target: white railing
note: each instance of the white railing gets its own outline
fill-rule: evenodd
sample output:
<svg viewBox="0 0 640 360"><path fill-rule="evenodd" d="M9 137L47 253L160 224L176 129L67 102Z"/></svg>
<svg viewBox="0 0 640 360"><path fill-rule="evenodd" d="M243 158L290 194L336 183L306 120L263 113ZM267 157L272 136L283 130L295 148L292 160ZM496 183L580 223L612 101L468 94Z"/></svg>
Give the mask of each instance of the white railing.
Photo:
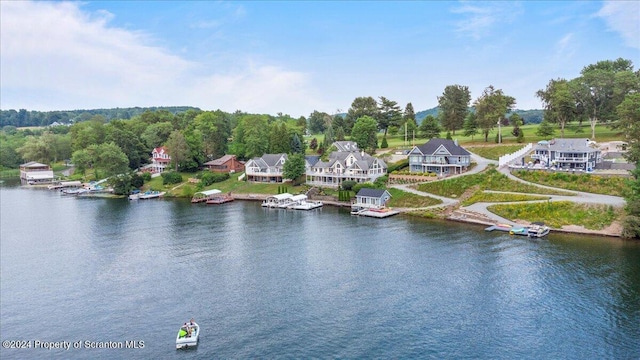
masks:
<svg viewBox="0 0 640 360"><path fill-rule="evenodd" d="M531 150L533 146L531 142L524 147L516 152L499 157L499 167L501 167L508 164L514 160L523 156Z"/></svg>

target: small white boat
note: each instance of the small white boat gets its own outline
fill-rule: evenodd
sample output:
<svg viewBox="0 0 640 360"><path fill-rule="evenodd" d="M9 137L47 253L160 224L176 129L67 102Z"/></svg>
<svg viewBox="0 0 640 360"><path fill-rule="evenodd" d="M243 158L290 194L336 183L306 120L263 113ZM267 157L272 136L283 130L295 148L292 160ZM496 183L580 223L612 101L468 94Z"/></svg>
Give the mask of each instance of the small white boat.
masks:
<svg viewBox="0 0 640 360"><path fill-rule="evenodd" d="M139 199L141 194L139 190L134 190L128 197L129 200L137 200Z"/></svg>
<svg viewBox="0 0 640 360"><path fill-rule="evenodd" d="M191 347L197 346L200 333L200 329L198 324L192 320L189 322L182 326L178 332L176 339L176 349L186 348Z"/></svg>
<svg viewBox="0 0 640 360"><path fill-rule="evenodd" d="M139 199L149 199L162 197L165 193L166 192L152 191L147 191L143 193L142 192L139 196Z"/></svg>
<svg viewBox="0 0 640 360"><path fill-rule="evenodd" d="M550 228L543 223L539 222L533 222L528 228L528 229L527 233L528 237L535 237L540 238L545 236L550 232Z"/></svg>

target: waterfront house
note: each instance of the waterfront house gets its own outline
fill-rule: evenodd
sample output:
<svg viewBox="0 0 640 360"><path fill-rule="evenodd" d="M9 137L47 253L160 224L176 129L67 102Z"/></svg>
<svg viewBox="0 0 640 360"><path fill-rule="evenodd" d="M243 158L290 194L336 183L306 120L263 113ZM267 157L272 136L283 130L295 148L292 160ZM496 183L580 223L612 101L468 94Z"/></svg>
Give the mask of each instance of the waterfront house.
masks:
<svg viewBox="0 0 640 360"><path fill-rule="evenodd" d="M153 149L152 154L152 164L151 168L153 173L160 173L164 171L169 164L171 160L171 158L165 146L161 146Z"/></svg>
<svg viewBox="0 0 640 360"><path fill-rule="evenodd" d="M245 170L247 181L255 182L279 183L283 182L283 168L284 164L288 158L287 154L281 153L279 154L265 154L261 157L253 158L246 162L245 166Z"/></svg>
<svg viewBox="0 0 640 360"><path fill-rule="evenodd" d="M418 172L422 173L427 172L435 173L442 176L460 174L467 170L471 162L471 154L466 150L458 145L457 141L435 138L422 145L413 147L408 156L409 162L410 172Z"/></svg>
<svg viewBox="0 0 640 360"><path fill-rule="evenodd" d="M236 155L225 155L217 159L204 163L204 166L213 172L224 173L231 173L240 172L244 171L244 162L237 160Z"/></svg>
<svg viewBox="0 0 640 360"><path fill-rule="evenodd" d="M47 184L52 182L54 178L53 171L49 165L43 164L36 162L32 161L27 163L20 165L20 178L23 185Z"/></svg>
<svg viewBox="0 0 640 360"><path fill-rule="evenodd" d="M352 206L352 211L356 210L371 209L381 209L386 207L386 203L391 199L391 195L388 191L384 189L362 188L356 195L356 199Z"/></svg>
<svg viewBox="0 0 640 360"><path fill-rule="evenodd" d="M372 182L387 173L387 166L385 162L359 150L355 142L345 141L333 142L333 144L338 150L331 153L327 162L314 158L306 158L306 183L309 185L332 187L339 187L343 181L350 180L357 183Z"/></svg>
<svg viewBox="0 0 640 360"><path fill-rule="evenodd" d="M596 143L588 139L584 138L582 139L555 139L548 141L542 141L538 142L531 157L533 159L545 166L561 170L575 170L590 171L594 169L597 165L602 163L602 158L600 149L596 145Z"/></svg>

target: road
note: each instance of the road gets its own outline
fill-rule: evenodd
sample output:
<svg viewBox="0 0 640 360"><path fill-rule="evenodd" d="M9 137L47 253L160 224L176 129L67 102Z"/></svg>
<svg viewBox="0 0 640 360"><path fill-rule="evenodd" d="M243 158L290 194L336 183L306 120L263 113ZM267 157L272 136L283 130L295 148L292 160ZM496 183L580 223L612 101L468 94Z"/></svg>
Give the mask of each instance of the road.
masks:
<svg viewBox="0 0 640 360"><path fill-rule="evenodd" d="M524 183L541 188L560 190L569 193L576 194L572 196L555 195L539 194L542 196L549 197L549 200L539 200L544 202L549 201L570 201L583 204L601 204L610 205L616 207L621 207L625 206L626 202L624 198L613 196L596 194L565 190L537 184L525 181L512 175L507 166L497 169L502 173L512 180ZM487 218L488 222L501 223L505 223L515 225L513 221L501 217L489 211L487 207L498 203L475 203L465 207L461 206L458 208L464 212L475 213ZM439 208L460 205L459 200L432 194L416 190L412 185L399 184L390 186L408 192L423 196L427 196L441 200L442 204L421 208L419 210L434 208ZM472 153L472 159L477 165L469 171L462 174L455 175L445 178L444 180L459 176L465 176L471 174L478 173L486 169L489 164L499 165L497 161L486 159ZM522 203L531 203L532 201L524 202L502 202L499 204ZM485 192L509 193L511 192L502 192L485 190Z"/></svg>

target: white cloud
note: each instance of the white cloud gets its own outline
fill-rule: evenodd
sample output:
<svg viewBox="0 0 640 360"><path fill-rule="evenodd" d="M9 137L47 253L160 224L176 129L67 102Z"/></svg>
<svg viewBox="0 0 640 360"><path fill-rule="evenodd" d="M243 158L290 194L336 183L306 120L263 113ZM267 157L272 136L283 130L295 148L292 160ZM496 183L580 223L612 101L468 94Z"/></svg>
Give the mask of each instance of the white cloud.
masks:
<svg viewBox="0 0 640 360"><path fill-rule="evenodd" d="M636 1L607 1L596 15L604 19L610 30L618 32L624 40L626 45L633 48L640 48L640 2Z"/></svg>
<svg viewBox="0 0 640 360"><path fill-rule="evenodd" d="M523 13L521 5L516 2L473 2L461 1L461 6L452 9L452 12L464 15L466 17L456 23L457 31L478 40L488 35L494 27L501 23L511 23L517 17Z"/></svg>
<svg viewBox="0 0 640 360"><path fill-rule="evenodd" d="M0 107L4 109L56 110L138 106L189 105L206 109L239 110L265 113L289 112L293 115L306 115L314 104L308 75L272 65L255 64L239 58L233 69L216 68L184 59L155 44L159 40L146 33L127 30L110 26L113 15L104 11L91 13L82 10L82 3L58 3L15 1L0 1L0 92Z"/></svg>

